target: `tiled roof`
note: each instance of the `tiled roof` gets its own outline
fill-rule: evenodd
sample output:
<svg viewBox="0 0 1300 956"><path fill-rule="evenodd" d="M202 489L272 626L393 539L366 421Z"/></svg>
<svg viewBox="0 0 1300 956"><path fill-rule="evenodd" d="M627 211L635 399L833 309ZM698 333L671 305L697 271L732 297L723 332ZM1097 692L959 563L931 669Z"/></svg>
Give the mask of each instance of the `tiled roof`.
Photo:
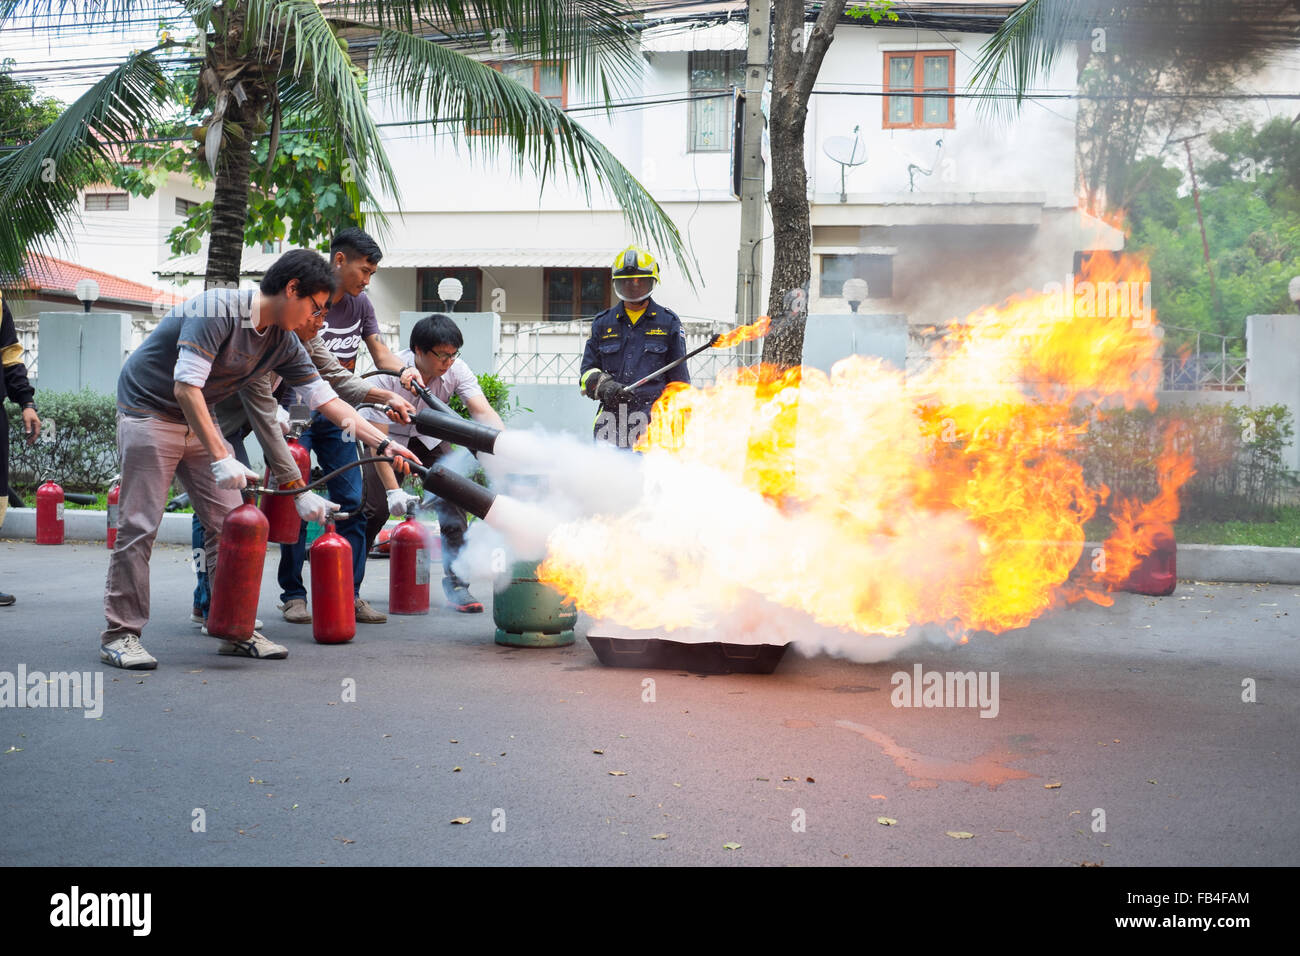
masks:
<svg viewBox="0 0 1300 956"><path fill-rule="evenodd" d="M99 301L148 306L159 304L169 307L186 301L187 295L147 285L46 255L28 254L26 261L26 273L23 284L25 290L32 293L43 292L75 296L77 283L85 278L95 281L99 287Z"/></svg>

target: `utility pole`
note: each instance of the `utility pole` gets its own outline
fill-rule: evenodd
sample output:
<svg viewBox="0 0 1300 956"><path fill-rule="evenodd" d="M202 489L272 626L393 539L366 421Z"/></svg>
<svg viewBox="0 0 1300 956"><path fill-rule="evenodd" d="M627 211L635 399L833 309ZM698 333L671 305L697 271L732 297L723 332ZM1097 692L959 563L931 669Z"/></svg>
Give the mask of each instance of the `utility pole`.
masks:
<svg viewBox="0 0 1300 956"><path fill-rule="evenodd" d="M1204 133L1199 133L1170 142L1175 143L1182 143L1185 147L1187 158L1193 198L1202 240L1204 259L1211 287L1212 297L1216 310L1221 310L1221 302L1218 292L1214 274L1212 264L1199 196L1199 190L1195 174L1192 154L1190 146L1190 141L1204 135Z"/></svg>
<svg viewBox="0 0 1300 956"><path fill-rule="evenodd" d="M740 241L738 259L737 324L751 324L762 312L762 249L765 171L761 148L764 122L762 110L762 97L768 75L768 54L771 18L771 0L749 0L747 26L748 39L745 74L745 104L742 149L736 161L740 163L741 205Z"/></svg>

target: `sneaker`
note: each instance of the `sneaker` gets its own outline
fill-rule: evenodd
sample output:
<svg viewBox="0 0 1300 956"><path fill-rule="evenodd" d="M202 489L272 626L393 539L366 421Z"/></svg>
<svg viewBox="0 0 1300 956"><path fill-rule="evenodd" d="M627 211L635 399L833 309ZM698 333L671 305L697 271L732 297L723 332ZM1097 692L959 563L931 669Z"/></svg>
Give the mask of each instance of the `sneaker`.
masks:
<svg viewBox="0 0 1300 956"><path fill-rule="evenodd" d="M262 659L282 659L287 658L288 651L286 647L272 642L260 633L255 631L249 640L241 642L223 641L218 652L223 655L238 656Z"/></svg>
<svg viewBox="0 0 1300 956"><path fill-rule="evenodd" d="M203 628L206 623L206 618L199 607L195 606L192 611L191 618L192 625ZM255 630L260 630L264 626L264 622L260 619L255 619L254 626Z"/></svg>
<svg viewBox="0 0 1300 956"><path fill-rule="evenodd" d="M292 623L311 623L312 617L304 598L291 599L280 606L285 620Z"/></svg>
<svg viewBox="0 0 1300 956"><path fill-rule="evenodd" d="M16 600L15 596L11 594L0 592L0 606L9 606L14 604Z"/></svg>
<svg viewBox="0 0 1300 956"><path fill-rule="evenodd" d="M466 586L462 584L451 586L445 586L444 589L447 596L447 606L459 612L466 613L481 613L484 609L483 604L473 597Z"/></svg>
<svg viewBox="0 0 1300 956"><path fill-rule="evenodd" d="M155 669L158 661L144 649L137 635L129 634L110 643L101 645L100 657L103 662L113 666L125 669Z"/></svg>
<svg viewBox="0 0 1300 956"><path fill-rule="evenodd" d="M363 599L357 598L355 602L355 620L359 623L385 623L387 620L387 615L376 610Z"/></svg>

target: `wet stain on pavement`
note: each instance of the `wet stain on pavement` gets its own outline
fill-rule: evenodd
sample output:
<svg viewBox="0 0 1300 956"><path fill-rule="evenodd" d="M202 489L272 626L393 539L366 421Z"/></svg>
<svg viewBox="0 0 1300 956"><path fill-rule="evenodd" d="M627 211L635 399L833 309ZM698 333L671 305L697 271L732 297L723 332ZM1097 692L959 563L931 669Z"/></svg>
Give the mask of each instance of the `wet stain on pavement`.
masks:
<svg viewBox="0 0 1300 956"><path fill-rule="evenodd" d="M837 720L835 726L858 734L880 747L883 753L911 778L908 786L913 789L931 789L937 787L939 782L963 782L987 787L992 790L1009 781L1029 778L1036 775L1005 765L1011 762L1024 759L1027 754L1017 754L1006 751L992 751L967 762L929 756L902 746L886 734L868 726L845 720Z"/></svg>

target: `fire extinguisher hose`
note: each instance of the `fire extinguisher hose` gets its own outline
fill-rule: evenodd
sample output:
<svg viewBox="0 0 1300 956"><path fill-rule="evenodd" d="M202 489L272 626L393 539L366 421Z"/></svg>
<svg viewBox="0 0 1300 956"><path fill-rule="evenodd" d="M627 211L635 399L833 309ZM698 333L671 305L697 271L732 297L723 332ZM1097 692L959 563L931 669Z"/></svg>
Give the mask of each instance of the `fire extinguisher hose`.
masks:
<svg viewBox="0 0 1300 956"><path fill-rule="evenodd" d="M421 478L425 490L439 497L454 501L467 511L483 519L496 499L496 494L468 479L439 465L426 467L404 460L412 472ZM321 486L348 469L369 463L385 462L391 464L393 460L386 456L371 456L343 466L300 488L290 489L269 489L250 484L245 490L247 494L260 493L275 495L297 495Z"/></svg>

